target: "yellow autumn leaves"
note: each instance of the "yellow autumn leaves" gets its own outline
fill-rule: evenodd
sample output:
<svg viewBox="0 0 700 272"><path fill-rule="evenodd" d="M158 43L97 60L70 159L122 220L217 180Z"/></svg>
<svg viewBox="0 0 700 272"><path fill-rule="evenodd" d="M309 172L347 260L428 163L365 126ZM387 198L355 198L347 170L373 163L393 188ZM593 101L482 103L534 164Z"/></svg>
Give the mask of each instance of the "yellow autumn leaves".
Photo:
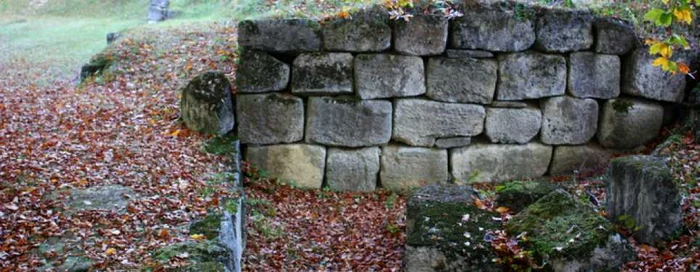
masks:
<svg viewBox="0 0 700 272"><path fill-rule="evenodd" d="M658 67L665 71L675 74L679 72L685 74L692 76L688 65L682 62L678 62L671 60L674 51L674 47L689 48L689 42L682 36L672 33L666 40L647 39L645 43L649 46L649 53L658 56L652 63L653 66ZM693 21L693 14L692 10L693 0L661 0L666 8L654 8L645 14L644 19L651 22L658 27L669 27L675 22L680 24L691 25ZM699 0L695 0L696 4Z"/></svg>

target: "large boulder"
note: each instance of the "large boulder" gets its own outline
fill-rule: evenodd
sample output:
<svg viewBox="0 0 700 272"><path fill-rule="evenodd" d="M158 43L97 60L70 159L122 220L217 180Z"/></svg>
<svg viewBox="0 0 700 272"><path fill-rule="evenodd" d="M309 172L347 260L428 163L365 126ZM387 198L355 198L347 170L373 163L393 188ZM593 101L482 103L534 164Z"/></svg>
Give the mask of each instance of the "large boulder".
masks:
<svg viewBox="0 0 700 272"><path fill-rule="evenodd" d="M432 58L428 60L426 71L427 83L427 89L426 96L436 100L448 102L490 104L493 99L496 88L498 66L496 60L464 58Z"/></svg>
<svg viewBox="0 0 700 272"><path fill-rule="evenodd" d="M450 44L451 48L464 49L475 49L502 52L511 52L527 50L535 42L535 24L528 18L517 18L512 11L507 11L497 8L492 9L467 9L462 17L456 19L450 25Z"/></svg>
<svg viewBox="0 0 700 272"><path fill-rule="evenodd" d="M610 219L635 230L633 236L641 243L653 244L661 240L667 239L678 231L682 224L681 209L681 195L670 169L663 158L648 156L631 156L613 159L610 171L610 179L607 187L608 207L607 211Z"/></svg>
<svg viewBox="0 0 700 272"><path fill-rule="evenodd" d="M182 114L182 118L186 126L193 131L223 135L232 130L235 123L232 99L231 86L229 81L223 73L217 72L207 72L192 79L185 88L182 89L182 98L180 102L180 109Z"/></svg>
<svg viewBox="0 0 700 272"><path fill-rule="evenodd" d="M388 23L389 18L384 11L372 10L353 14L352 18L342 19L335 19L325 23L323 27L323 43L325 51L369 52L380 52L390 48L392 36L392 30Z"/></svg>
<svg viewBox="0 0 700 272"><path fill-rule="evenodd" d="M249 162L253 165L268 172L272 177L277 178L281 181L291 183L301 188L312 189L316 189L321 188L324 176L326 156L326 149L322 146L302 144L289 144L287 145L253 146L247 147L245 151L245 160Z"/></svg>
<svg viewBox="0 0 700 272"><path fill-rule="evenodd" d="M266 20L245 20L240 22L238 26L238 42L240 46L256 50L281 53L291 53L319 51L321 48L321 26L317 21L308 19L270 19Z"/></svg>
<svg viewBox="0 0 700 272"><path fill-rule="evenodd" d="M553 145L574 145L583 144L589 141L596 134L598 122L598 103L592 99L581 99L564 96L545 99L541 102L541 106L543 113L543 120L541 134L541 139L543 143Z"/></svg>
<svg viewBox="0 0 700 272"><path fill-rule="evenodd" d="M323 95L344 94L349 94L353 93L353 69L352 65L353 57L350 53L308 53L299 55L293 62L293 69L291 85L291 92L297 94L319 94Z"/></svg>
<svg viewBox="0 0 700 272"><path fill-rule="evenodd" d="M169 12L169 8L170 0L151 0L148 10L148 16L147 16L149 23L154 23L166 20L168 16Z"/></svg>
<svg viewBox="0 0 700 272"><path fill-rule="evenodd" d="M646 98L654 100L673 102L681 102L683 98L686 83L684 75L675 75L664 72L661 68L653 66L654 57L648 54L648 49L644 48L640 48L632 52L626 59L623 72L621 89L622 93Z"/></svg>
<svg viewBox="0 0 700 272"><path fill-rule="evenodd" d="M589 52L579 52L570 54L568 66L569 67L568 80L568 93L574 97L583 98L587 98L610 99L619 96L620 90L620 77L621 65L619 57L615 55L609 55L597 54Z"/></svg>
<svg viewBox="0 0 700 272"><path fill-rule="evenodd" d="M532 177L540 177L546 173L552 156L552 147L533 142L525 145L497 145L480 143L461 148L457 148L450 150L450 157L451 171L456 183L481 182L490 182Z"/></svg>
<svg viewBox="0 0 700 272"><path fill-rule="evenodd" d="M483 129L483 123L485 112L483 106L468 104L446 103L438 102L422 99L397 99L395 103L393 135L392 138L396 141L402 142L414 146L432 147L438 138L449 138L463 136L472 136L480 134Z"/></svg>
<svg viewBox="0 0 700 272"><path fill-rule="evenodd" d="M279 91L285 89L288 84L290 76L290 66L282 62L266 53L248 50L243 50L240 55L238 68L236 74L236 81L237 91L241 93L255 93L275 91Z"/></svg>
<svg viewBox="0 0 700 272"><path fill-rule="evenodd" d="M529 142L539 133L542 120L542 113L539 109L534 107L518 108L492 108L490 107L486 109L485 130L485 134L492 143L519 144L524 144Z"/></svg>
<svg viewBox="0 0 700 272"><path fill-rule="evenodd" d="M489 241L486 237L488 232L499 229L500 225L491 218L497 214L477 208L474 203L479 197L469 186L446 186L430 185L422 188L410 196L407 202L407 231L406 248L403 261L403 270L409 272L442 271L503 271L502 267L494 262L497 256L492 249Z"/></svg>
<svg viewBox="0 0 700 272"><path fill-rule="evenodd" d="M328 151L326 166L326 183L331 190L342 191L359 191L370 192L375 190L377 183L377 179L380 168L380 161L379 161L381 150L377 147L370 147L358 149L348 149L330 148Z"/></svg>
<svg viewBox="0 0 700 272"><path fill-rule="evenodd" d="M379 145L386 144L390 141L392 132L392 105L390 101L376 100L358 100L353 97L340 97L336 98L324 97L310 97L308 106L306 128L306 142L335 146L355 147Z"/></svg>
<svg viewBox="0 0 700 272"><path fill-rule="evenodd" d="M413 188L431 184L446 184L449 179L447 150L416 147L407 147L392 145L382 147L380 178L382 187L388 190L402 192Z"/></svg>
<svg viewBox="0 0 700 272"><path fill-rule="evenodd" d="M420 57L414 56L407 56L387 54L361 54L356 56L354 63L355 84L358 95L363 99L388 98L395 97L417 96L426 93L423 61Z"/></svg>
<svg viewBox="0 0 700 272"><path fill-rule="evenodd" d="M499 64L499 68L498 72L499 76L497 98L499 100L512 100L535 99L551 96L563 95L565 92L567 67L566 60L563 56L542 54L535 52L527 52L498 55Z"/></svg>
<svg viewBox="0 0 700 272"><path fill-rule="evenodd" d="M601 113L599 130L597 134L598 141L603 147L624 149L633 148L642 145L655 138L658 134L663 125L664 108L661 104L641 99L627 98L619 98L606 101L603 107Z"/></svg>
<svg viewBox="0 0 700 272"><path fill-rule="evenodd" d="M559 187L545 179L539 179L541 180L518 181L505 182L505 183L496 187L497 196L496 197L496 205L499 207L505 207L514 213L518 213L541 198L555 190Z"/></svg>
<svg viewBox="0 0 700 272"><path fill-rule="evenodd" d="M536 23L537 37L535 44L536 48L545 52L560 53L585 50L591 47L594 41L592 22L593 17L590 12L565 10L548 10L539 16Z"/></svg>
<svg viewBox="0 0 700 272"><path fill-rule="evenodd" d="M570 175L592 173L596 173L605 168L611 157L612 153L598 145L591 143L586 145L566 146L559 146L555 147L549 172L550 175Z"/></svg>
<svg viewBox="0 0 700 272"><path fill-rule="evenodd" d="M596 40L594 47L595 52L605 54L623 55L626 54L637 47L639 43L639 39L638 39L632 24L618 19L607 17L600 17L595 19L593 24Z"/></svg>
<svg viewBox="0 0 700 272"><path fill-rule="evenodd" d="M616 271L627 262L634 259L634 252L624 239L614 231L614 227L604 218L584 204L578 201L562 189L557 189L537 201L510 219L506 226L507 232L514 235L525 233L527 240L525 244L525 250L533 250L535 256L540 256L549 269L559 272L588 271Z"/></svg>
<svg viewBox="0 0 700 272"><path fill-rule="evenodd" d="M448 29L448 21L446 17L437 15L418 15L411 17L409 21L397 20L395 23L393 39L394 39L394 50L402 54L423 56L426 55L441 55L445 50L447 41Z"/></svg>
<svg viewBox="0 0 700 272"><path fill-rule="evenodd" d="M236 101L236 113L239 121L238 130L238 135L242 143L249 144L265 144L290 143L303 140L304 132L304 107L303 100L298 97L286 94L274 94L262 94L238 95Z"/></svg>

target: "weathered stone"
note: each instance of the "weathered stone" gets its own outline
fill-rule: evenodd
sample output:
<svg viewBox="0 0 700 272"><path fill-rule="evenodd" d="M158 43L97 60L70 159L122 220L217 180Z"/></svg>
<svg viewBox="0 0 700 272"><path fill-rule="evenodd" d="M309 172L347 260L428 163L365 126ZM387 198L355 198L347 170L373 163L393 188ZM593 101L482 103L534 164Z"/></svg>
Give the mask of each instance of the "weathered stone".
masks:
<svg viewBox="0 0 700 272"><path fill-rule="evenodd" d="M446 52L447 57L450 58L492 58L494 57L493 53L489 52L490 51L472 50L447 49Z"/></svg>
<svg viewBox="0 0 700 272"><path fill-rule="evenodd" d="M524 108L529 106L526 102L518 101L492 101L492 103L488 106L495 108Z"/></svg>
<svg viewBox="0 0 700 272"><path fill-rule="evenodd" d="M224 219L221 213L213 213L206 216L207 217L202 218L191 223L189 227L189 232L191 235L198 234L203 235L208 240L214 240L218 238L220 233L222 220Z"/></svg>
<svg viewBox="0 0 700 272"><path fill-rule="evenodd" d="M231 258L231 252L228 251L225 246L218 242L214 241L205 240L198 242L183 242L166 246L159 249L153 253L153 259L157 262L165 264L177 256L187 256L187 265L180 267L176 271L205 271L220 272L229 271L223 264Z"/></svg>
<svg viewBox="0 0 700 272"><path fill-rule="evenodd" d="M468 104L444 103L421 99L397 99L395 102L394 123L392 139L414 146L419 146L430 147L434 145L437 138L465 136L471 136L480 134L483 129L483 123L485 112L483 106Z"/></svg>
<svg viewBox="0 0 700 272"><path fill-rule="evenodd" d="M274 91L284 90L288 84L290 76L290 70L289 66L266 53L247 50L243 50L240 55L239 64L236 75L236 79L237 91L241 93L256 93Z"/></svg>
<svg viewBox="0 0 700 272"><path fill-rule="evenodd" d="M148 19L149 23L154 23L159 22L164 20L168 17L169 9L169 0L151 0L148 10Z"/></svg>
<svg viewBox="0 0 700 272"><path fill-rule="evenodd" d="M271 19L267 20L249 20L241 21L238 26L238 42L240 46L252 49L270 52L289 53L319 51L321 48L321 26L317 21L308 19Z"/></svg>
<svg viewBox="0 0 700 272"><path fill-rule="evenodd" d="M579 174L596 173L603 169L606 166L610 159L612 154L608 151L595 144L586 144L588 145L572 146L559 146L555 147L549 174L552 175L566 175Z"/></svg>
<svg viewBox="0 0 700 272"><path fill-rule="evenodd" d="M265 144L290 143L303 140L304 134L304 106L301 98L285 94L278 94L266 94L238 95L236 100L236 110L239 122L238 129L238 134L242 143L249 144Z"/></svg>
<svg viewBox="0 0 700 272"><path fill-rule="evenodd" d="M354 67L355 83L358 94L362 99L368 99L397 97L416 96L426 93L423 61L420 57L385 54L359 54L354 61Z"/></svg>
<svg viewBox="0 0 700 272"><path fill-rule="evenodd" d="M609 218L618 223L632 225L636 230L632 235L641 243L653 244L674 234L682 225L680 192L672 175L671 170L663 158L648 156L631 156L613 159L610 174L610 181L607 187Z"/></svg>
<svg viewBox="0 0 700 272"><path fill-rule="evenodd" d="M307 115L306 142L335 146L356 147L387 144L390 140L392 131L392 107L391 102L379 100L357 100L353 98L346 98L310 97Z"/></svg>
<svg viewBox="0 0 700 272"><path fill-rule="evenodd" d="M450 25L450 44L452 48L463 49L477 49L490 51L505 52L523 51L529 48L535 42L535 24L528 18L516 18L513 12L497 9L469 9L464 11L464 16L456 19Z"/></svg>
<svg viewBox="0 0 700 272"><path fill-rule="evenodd" d="M326 167L326 183L330 189L338 191L361 191L370 192L375 190L377 183L377 178L380 168L380 163L379 159L381 151L378 147L371 147L359 149L346 149L330 148L328 151Z"/></svg>
<svg viewBox="0 0 700 272"><path fill-rule="evenodd" d="M462 147L467 146L471 144L471 137L451 137L449 138L440 138L435 141L435 147L443 149L446 149L458 147Z"/></svg>
<svg viewBox="0 0 700 272"><path fill-rule="evenodd" d="M552 147L533 142L525 145L497 145L480 143L471 145L467 147L452 149L450 152L450 159L452 175L457 183L485 182L489 182L541 176L546 173L552 156Z"/></svg>
<svg viewBox="0 0 700 272"><path fill-rule="evenodd" d="M367 12L360 12L352 15L352 18L344 19L336 19L325 23L323 27L323 41L325 50L330 51L369 52L380 52L390 48L392 36L392 30L388 23L388 17L385 12L369 11Z"/></svg>
<svg viewBox="0 0 700 272"><path fill-rule="evenodd" d="M208 72L192 79L182 91L182 98L180 102L180 109L182 114L182 118L186 126L193 131L222 135L232 130L234 125L235 120L233 110L231 87L230 83L223 73L215 72Z"/></svg>
<svg viewBox="0 0 700 272"><path fill-rule="evenodd" d="M102 54L98 54L90 59L90 61L81 67L80 78L81 82L88 78L101 75L104 71L111 67L113 63L113 58Z"/></svg>
<svg viewBox="0 0 700 272"><path fill-rule="evenodd" d="M302 54L294 60L292 77L291 90L293 93L304 94L340 94L353 92L353 69L352 65L353 57L350 53L309 53L307 54Z"/></svg>
<svg viewBox="0 0 700 272"><path fill-rule="evenodd" d="M446 17L437 15L417 15L412 17L407 21L398 19L395 23L393 39L394 39L394 50L402 54L415 55L438 55L443 53L446 47L448 30L448 21Z"/></svg>
<svg viewBox="0 0 700 272"><path fill-rule="evenodd" d="M621 89L622 93L646 98L655 100L671 102L678 102L682 101L686 82L684 76L678 76L665 72L658 67L654 67L652 64L654 57L650 56L646 48L641 48L632 52L626 59L624 66L625 67L622 78L622 85Z"/></svg>
<svg viewBox="0 0 700 272"><path fill-rule="evenodd" d="M431 271L503 271L501 266L492 261L497 256L491 247L486 234L501 227L491 219L497 214L477 208L474 203L478 196L469 186L444 186L430 185L420 189L408 199L407 210L407 234L406 249L403 261L404 271L418 272Z"/></svg>
<svg viewBox="0 0 700 272"><path fill-rule="evenodd" d="M497 98L499 100L512 100L535 99L545 97L562 95L565 93L567 68L565 58L557 55L550 55L533 52L498 55L499 65L499 76Z"/></svg>
<svg viewBox="0 0 700 272"><path fill-rule="evenodd" d="M619 96L620 90L620 73L621 65L619 57L615 55L605 55L586 52L571 53L569 58L568 89L568 93L574 97L583 98L589 98L610 99Z"/></svg>
<svg viewBox="0 0 700 272"><path fill-rule="evenodd" d="M598 121L598 105L596 101L592 99L581 99L564 96L545 99L541 102L541 106L543 114L543 118L541 134L541 139L543 143L553 145L574 145L583 144L589 141L596 133Z"/></svg>
<svg viewBox="0 0 700 272"><path fill-rule="evenodd" d="M550 193L559 187L545 179L542 180L518 181L507 182L497 187L496 205L500 207L507 207L512 212L517 214L528 206Z"/></svg>
<svg viewBox="0 0 700 272"><path fill-rule="evenodd" d="M544 268L558 272L581 271L616 271L627 262L634 259L635 253L623 238L614 231L614 226L596 212L574 198L562 189L557 189L532 204L509 220L506 226L507 233L527 233L528 237L524 247L534 251L533 256L539 256L543 259L539 262L549 264Z"/></svg>
<svg viewBox="0 0 700 272"><path fill-rule="evenodd" d="M496 87L497 77L497 62L492 60L465 58L454 59L446 58L432 58L428 60L427 69L427 89L426 96L438 101L469 103L489 104L493 99Z"/></svg>
<svg viewBox="0 0 700 272"><path fill-rule="evenodd" d="M593 24L596 40L594 48L596 53L623 55L638 47L639 42L633 26L631 23L618 19L607 17L599 17L595 19Z"/></svg>
<svg viewBox="0 0 700 272"><path fill-rule="evenodd" d="M67 214L73 214L77 212L89 210L104 210L119 213L126 213L126 209L131 199L138 197L138 195L132 188L119 185L106 185L102 186L97 186L84 189L74 189L70 191L70 199L66 204L67 208L65 212Z"/></svg>
<svg viewBox="0 0 700 272"><path fill-rule="evenodd" d="M624 98L619 98L606 101L601 112L600 128L597 137L598 141L602 146L610 148L633 148L644 144L657 136L663 124L663 106L653 102L640 99Z"/></svg>
<svg viewBox="0 0 700 272"><path fill-rule="evenodd" d="M326 153L326 149L322 146L302 144L290 144L286 145L258 146L249 146L246 150L245 158L248 162L257 167L268 172L271 176L279 179L280 181L292 183L301 188L316 189L321 188L324 175Z"/></svg>
<svg viewBox="0 0 700 272"><path fill-rule="evenodd" d="M120 32L110 32L106 34L106 40L107 44L110 44L122 37L122 33Z"/></svg>
<svg viewBox="0 0 700 272"><path fill-rule="evenodd" d="M537 20L537 38L535 42L535 47L540 50L547 52L557 52L561 53L566 52L586 50L592 46L594 41L592 22L592 16L589 12L565 10L547 10Z"/></svg>
<svg viewBox="0 0 700 272"><path fill-rule="evenodd" d="M514 108L486 108L485 133L491 142L496 143L511 143L524 144L531 141L539 132L542 121L542 113L539 109L532 107L518 109Z"/></svg>
<svg viewBox="0 0 700 272"><path fill-rule="evenodd" d="M387 190L396 191L405 191L413 188L431 184L445 184L449 181L447 150L415 147L407 147L391 145L382 148L380 178L381 186Z"/></svg>

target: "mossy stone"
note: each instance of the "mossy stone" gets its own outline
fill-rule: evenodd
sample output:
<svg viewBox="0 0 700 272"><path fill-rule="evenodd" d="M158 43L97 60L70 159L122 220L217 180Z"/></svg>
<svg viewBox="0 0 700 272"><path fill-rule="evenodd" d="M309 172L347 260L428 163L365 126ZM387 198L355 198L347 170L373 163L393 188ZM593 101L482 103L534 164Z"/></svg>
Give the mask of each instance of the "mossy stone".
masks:
<svg viewBox="0 0 700 272"><path fill-rule="evenodd" d="M497 187L497 192L496 205L506 207L517 214L531 204L558 188L558 186L545 180L534 180L532 181L516 181L504 183L503 185Z"/></svg>
<svg viewBox="0 0 700 272"><path fill-rule="evenodd" d="M191 224L190 229L190 235L199 234L204 235L207 239L212 240L218 238L220 232L221 224L221 219L222 215L217 213L218 214L212 214L207 216L202 219Z"/></svg>
<svg viewBox="0 0 700 272"><path fill-rule="evenodd" d="M156 261L167 262L173 257L187 255L186 259L189 264L188 266L180 268L176 271L225 271L224 264L227 260L231 259L231 252L219 243L214 241L204 240L206 241L194 242L184 242L164 247L155 251L152 255Z"/></svg>

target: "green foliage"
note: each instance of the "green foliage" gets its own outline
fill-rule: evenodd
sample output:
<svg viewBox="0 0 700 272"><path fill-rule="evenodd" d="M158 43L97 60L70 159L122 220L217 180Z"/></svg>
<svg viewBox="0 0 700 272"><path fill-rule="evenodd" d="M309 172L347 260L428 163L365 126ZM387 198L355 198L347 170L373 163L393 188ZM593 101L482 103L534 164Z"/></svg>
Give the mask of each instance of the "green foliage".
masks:
<svg viewBox="0 0 700 272"><path fill-rule="evenodd" d="M392 210L394 207L396 199L398 196L397 194L392 192L392 194L388 196L386 200L385 201L385 208L388 210Z"/></svg>
<svg viewBox="0 0 700 272"><path fill-rule="evenodd" d="M625 113L625 114L629 112L629 110L633 108L633 103L629 101L618 99L611 104L616 113Z"/></svg>
<svg viewBox="0 0 700 272"><path fill-rule="evenodd" d="M642 228L638 225L637 225L636 221L632 216L628 215L620 215L617 219L618 224L628 230L634 231L638 231Z"/></svg>
<svg viewBox="0 0 700 272"><path fill-rule="evenodd" d="M206 142L203 146L203 150L208 153L219 155L232 155L237 152L236 147L234 144L238 137L230 133L223 136L216 136Z"/></svg>

